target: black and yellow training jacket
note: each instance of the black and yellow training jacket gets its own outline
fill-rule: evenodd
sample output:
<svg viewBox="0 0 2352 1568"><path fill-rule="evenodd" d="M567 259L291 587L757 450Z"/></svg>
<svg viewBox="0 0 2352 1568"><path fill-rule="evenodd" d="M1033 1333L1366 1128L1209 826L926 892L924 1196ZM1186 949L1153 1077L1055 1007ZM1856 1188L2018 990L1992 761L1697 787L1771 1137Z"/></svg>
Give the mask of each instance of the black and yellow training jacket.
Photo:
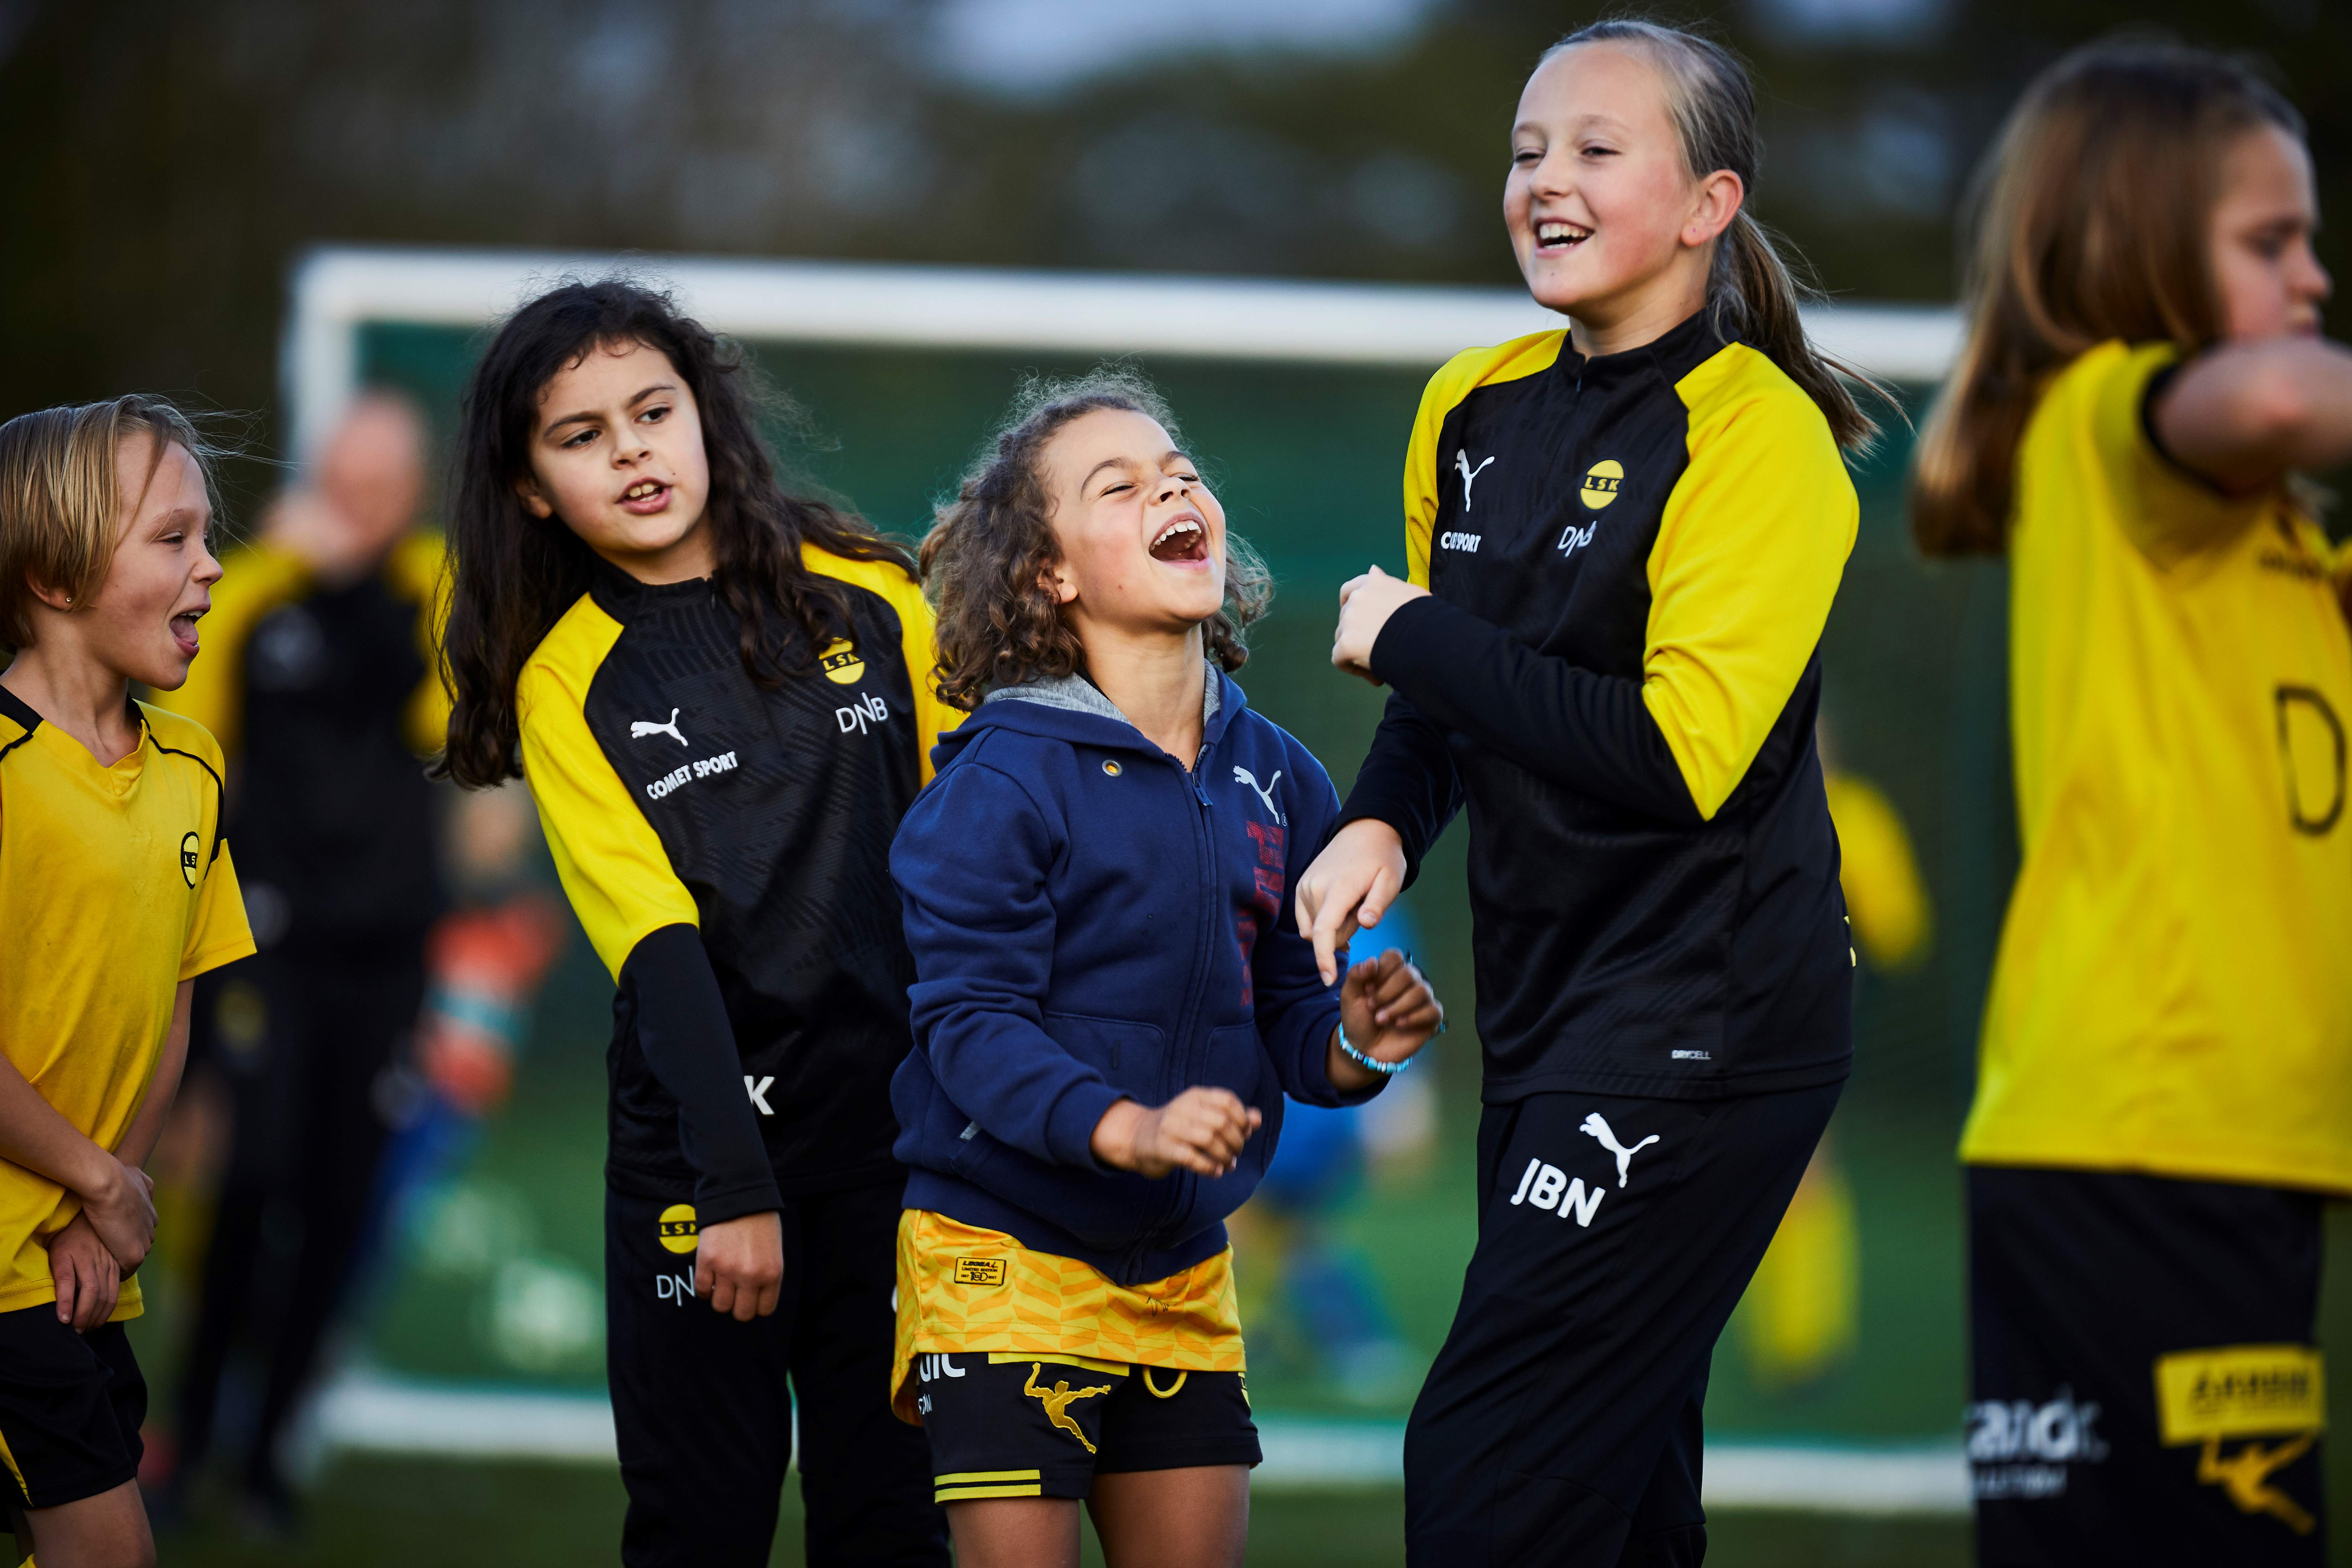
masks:
<svg viewBox="0 0 2352 1568"><path fill-rule="evenodd" d="M931 694L932 624L917 585L891 563L855 561L808 549L806 565L846 584L852 625L809 671L766 690L746 675L739 653L739 621L707 580L648 586L600 562L591 585L537 647L517 683L523 764L563 887L593 946L619 985L610 1054L608 1184L630 1195L690 1201L702 1226L779 1206L780 1198L894 1177L889 1078L909 1047L907 988L913 979L887 857L899 819L930 771L929 748L956 716Z"/></svg>
<svg viewBox="0 0 2352 1568"><path fill-rule="evenodd" d="M1466 799L1479 1016L1490 1103L1551 1089L1705 1098L1835 1081L1850 1064L1851 963L1833 834L1813 741L1821 678L1817 647L1857 527L1857 499L1822 412L1763 353L1717 337L1705 310L1649 344L1613 356L1579 356L1558 330L1456 356L1428 384L1410 445L1404 487L1410 573L1432 595L1401 606L1378 637L1370 667L1394 694L1342 818L1387 820L1402 834L1411 867Z"/></svg>

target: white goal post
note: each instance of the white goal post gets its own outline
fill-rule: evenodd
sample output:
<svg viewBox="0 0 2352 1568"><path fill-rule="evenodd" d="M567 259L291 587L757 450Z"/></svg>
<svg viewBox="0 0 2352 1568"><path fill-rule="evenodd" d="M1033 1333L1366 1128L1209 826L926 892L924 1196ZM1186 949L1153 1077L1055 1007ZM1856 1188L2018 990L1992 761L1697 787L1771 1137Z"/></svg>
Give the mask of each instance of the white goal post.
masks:
<svg viewBox="0 0 2352 1568"><path fill-rule="evenodd" d="M714 330L746 341L1070 354L1165 354L1204 359L1433 368L1455 352L1558 326L1561 320L1514 289L1264 279L915 265L390 247L322 247L308 253L295 269L280 366L291 453L304 459L357 386L360 331L372 321L483 328L557 279L621 273L674 289L683 310ZM1948 307L1835 304L1808 310L1807 327L1825 351L1883 380L1917 384L1940 380L1958 347L1958 313Z"/></svg>

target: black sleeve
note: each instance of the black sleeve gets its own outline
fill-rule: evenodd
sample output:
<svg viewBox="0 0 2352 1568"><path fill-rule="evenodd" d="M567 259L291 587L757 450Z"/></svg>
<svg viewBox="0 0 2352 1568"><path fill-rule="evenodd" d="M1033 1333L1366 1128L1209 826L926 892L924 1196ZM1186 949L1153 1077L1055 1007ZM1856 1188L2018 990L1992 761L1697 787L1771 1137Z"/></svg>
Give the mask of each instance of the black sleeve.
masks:
<svg viewBox="0 0 2352 1568"><path fill-rule="evenodd" d="M782 1206L776 1181L751 1102L744 1090L734 1035L709 959L695 927L674 923L654 931L635 945L623 967L619 984L633 1012L640 1049L654 1078L679 1102L681 1151L697 1173L694 1204L698 1224L704 1226Z"/></svg>
<svg viewBox="0 0 2352 1568"><path fill-rule="evenodd" d="M1505 631L1433 595L1412 599L1392 613L1375 642L1370 659L1373 673L1423 714L1556 784L1675 825L1695 825L1704 820L1637 681L1598 674L1537 652Z"/></svg>
<svg viewBox="0 0 2352 1568"><path fill-rule="evenodd" d="M1371 746L1332 831L1359 819L1384 821L1400 834L1407 863L1403 886L1410 887L1417 878L1424 854L1460 808L1463 792L1445 730L1422 714L1404 697L1392 691Z"/></svg>

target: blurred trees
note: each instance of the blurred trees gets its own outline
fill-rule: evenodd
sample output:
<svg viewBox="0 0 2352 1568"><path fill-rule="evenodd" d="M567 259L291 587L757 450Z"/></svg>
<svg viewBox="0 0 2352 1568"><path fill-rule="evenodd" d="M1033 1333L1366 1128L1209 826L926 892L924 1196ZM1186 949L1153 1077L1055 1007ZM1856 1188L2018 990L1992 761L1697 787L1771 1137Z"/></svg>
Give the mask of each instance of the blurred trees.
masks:
<svg viewBox="0 0 2352 1568"><path fill-rule="evenodd" d="M1403 41L1372 53L1161 54L1045 97L1003 91L942 57L937 0L408 0L395 7L362 0L0 0L0 129L12 213L0 230L0 414L141 385L256 410L270 405L287 268L306 245L331 240L879 258L978 263L1508 282L1514 276L1496 214L1509 110L1534 55L1596 8L1510 0L1440 3ZM1948 298L1955 206L1969 171L2021 82L2067 47L2134 21L2267 58L2310 119L2326 208L2352 212L2352 9L2312 0L1746 0L1694 13L1754 63L1764 92L1769 154L1757 209L1804 247L1828 288L1863 298ZM2338 230L2322 247L2339 276L2352 264Z"/></svg>

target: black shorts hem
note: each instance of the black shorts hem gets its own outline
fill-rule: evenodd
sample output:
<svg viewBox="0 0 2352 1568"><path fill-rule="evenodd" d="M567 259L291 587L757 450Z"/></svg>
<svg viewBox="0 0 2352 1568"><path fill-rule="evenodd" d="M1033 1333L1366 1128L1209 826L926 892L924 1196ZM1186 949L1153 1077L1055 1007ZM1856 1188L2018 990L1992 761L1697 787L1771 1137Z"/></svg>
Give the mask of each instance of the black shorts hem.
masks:
<svg viewBox="0 0 2352 1568"><path fill-rule="evenodd" d="M27 1483L30 1500L22 1505L29 1511L63 1506L101 1495L136 1479L139 1468L137 1459L104 1471L84 1475L47 1486L34 1487Z"/></svg>
<svg viewBox="0 0 2352 1568"><path fill-rule="evenodd" d="M1123 1474L1171 1469L1234 1465L1254 1468L1263 1462L1262 1447L1255 1435L1236 1435L1232 1437L1188 1444L1153 1445L1138 1451L1139 1444L1123 1445L1119 1452L1094 1465L1095 1474Z"/></svg>

